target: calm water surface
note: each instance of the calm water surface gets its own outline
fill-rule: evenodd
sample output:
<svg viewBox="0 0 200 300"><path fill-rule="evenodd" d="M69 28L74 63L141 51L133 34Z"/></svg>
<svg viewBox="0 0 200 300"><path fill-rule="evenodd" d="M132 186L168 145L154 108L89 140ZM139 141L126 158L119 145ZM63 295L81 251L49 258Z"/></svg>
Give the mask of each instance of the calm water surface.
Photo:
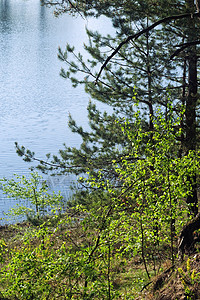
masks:
<svg viewBox="0 0 200 300"><path fill-rule="evenodd" d="M65 48L66 43L74 44L78 51L83 51L83 43L88 41L85 32L85 27L96 29L104 33L110 28L110 24L106 19L100 20L91 19L87 21L67 15L55 18L51 9L40 6L40 0L0 0L0 129L0 177L11 177L13 173L22 174L28 174L30 165L25 163L16 155L14 145L15 141L37 153L37 157L44 158L46 153L50 152L56 154L64 142L71 147L80 145L80 139L67 128L68 115L69 113L87 129L88 125L86 108L88 103L89 97L82 88L73 89L70 82L63 79L59 76L60 68L65 66L57 58L58 46ZM67 193L69 189L70 177L56 181L50 180L55 189L62 188ZM1 195L0 204L0 219L14 202ZM100 108L104 109L103 104Z"/></svg>

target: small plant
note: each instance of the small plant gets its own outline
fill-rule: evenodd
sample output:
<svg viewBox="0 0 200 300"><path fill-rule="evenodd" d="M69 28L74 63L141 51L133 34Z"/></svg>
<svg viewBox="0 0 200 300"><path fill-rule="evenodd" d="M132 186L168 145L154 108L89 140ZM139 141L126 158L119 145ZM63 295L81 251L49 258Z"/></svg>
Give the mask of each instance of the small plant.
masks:
<svg viewBox="0 0 200 300"><path fill-rule="evenodd" d="M7 246L4 240L2 239L0 239L0 263L3 263L4 261L4 256L7 251Z"/></svg>
<svg viewBox="0 0 200 300"><path fill-rule="evenodd" d="M194 287L195 283L199 280L199 273L197 273L195 269L191 271L191 265L190 258L188 258L186 265L186 270L185 272L182 268L178 268L178 272L182 283L184 288L184 293L187 298L185 299L192 299L191 297L195 296L194 295Z"/></svg>
<svg viewBox="0 0 200 300"><path fill-rule="evenodd" d="M49 193L49 189L46 183L42 178L37 172L30 173L31 177L29 179L25 176L21 176L14 174L15 178L9 179L4 178L0 180L2 192L7 195L7 197L16 199L16 200L25 202L26 200L29 205L22 205L18 204L14 207L10 209L8 214L11 216L27 216L29 220L37 218L38 219L46 214L49 208L56 210L58 209L62 203L63 198L60 193L56 194L54 193Z"/></svg>

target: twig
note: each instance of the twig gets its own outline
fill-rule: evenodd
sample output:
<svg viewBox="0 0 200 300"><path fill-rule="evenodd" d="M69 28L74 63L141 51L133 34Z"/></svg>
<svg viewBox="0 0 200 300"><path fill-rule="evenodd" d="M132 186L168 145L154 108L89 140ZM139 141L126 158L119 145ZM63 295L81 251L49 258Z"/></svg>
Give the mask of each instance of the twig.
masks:
<svg viewBox="0 0 200 300"><path fill-rule="evenodd" d="M143 286L143 288L139 291L141 292L145 289L152 283L154 282L152 281L149 282Z"/></svg>

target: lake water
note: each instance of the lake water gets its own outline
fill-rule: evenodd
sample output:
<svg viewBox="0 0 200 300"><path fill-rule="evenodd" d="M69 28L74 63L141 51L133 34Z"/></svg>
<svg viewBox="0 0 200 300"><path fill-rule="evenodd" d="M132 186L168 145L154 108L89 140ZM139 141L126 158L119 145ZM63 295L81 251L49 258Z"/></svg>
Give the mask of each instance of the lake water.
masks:
<svg viewBox="0 0 200 300"><path fill-rule="evenodd" d="M0 177L11 177L13 173L28 175L30 165L22 161L15 152L14 141L36 152L38 158L45 158L45 154L49 152L56 154L65 142L68 146L79 146L80 138L69 130L67 126L69 112L82 126L88 128L87 112L86 108L90 98L81 87L75 89L71 87L71 82L63 79L59 76L60 68L65 66L57 58L58 46L64 49L67 42L74 45L78 51L83 51L83 43L87 41L85 26L91 29L97 29L105 34L111 26L107 19L100 20L90 19L86 21L79 17L75 18L69 15L64 15L58 18L54 17L52 9L40 6L40 0L0 0L0 129ZM66 196L69 191L70 178L63 178L50 180L52 185L56 190L61 184ZM0 204L0 218L15 202L7 199L1 195ZM106 108L101 104L100 108Z"/></svg>

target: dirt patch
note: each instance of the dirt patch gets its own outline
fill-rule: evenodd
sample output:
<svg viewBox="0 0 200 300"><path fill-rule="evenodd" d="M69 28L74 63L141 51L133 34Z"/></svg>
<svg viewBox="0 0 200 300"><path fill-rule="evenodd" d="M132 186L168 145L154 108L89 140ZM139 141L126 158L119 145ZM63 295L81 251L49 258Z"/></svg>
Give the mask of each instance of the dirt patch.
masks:
<svg viewBox="0 0 200 300"><path fill-rule="evenodd" d="M153 285L153 292L154 298L152 299L159 300L196 300L200 299L200 254L198 253L190 257L186 257L184 261L174 266L173 270L163 272L155 281Z"/></svg>

